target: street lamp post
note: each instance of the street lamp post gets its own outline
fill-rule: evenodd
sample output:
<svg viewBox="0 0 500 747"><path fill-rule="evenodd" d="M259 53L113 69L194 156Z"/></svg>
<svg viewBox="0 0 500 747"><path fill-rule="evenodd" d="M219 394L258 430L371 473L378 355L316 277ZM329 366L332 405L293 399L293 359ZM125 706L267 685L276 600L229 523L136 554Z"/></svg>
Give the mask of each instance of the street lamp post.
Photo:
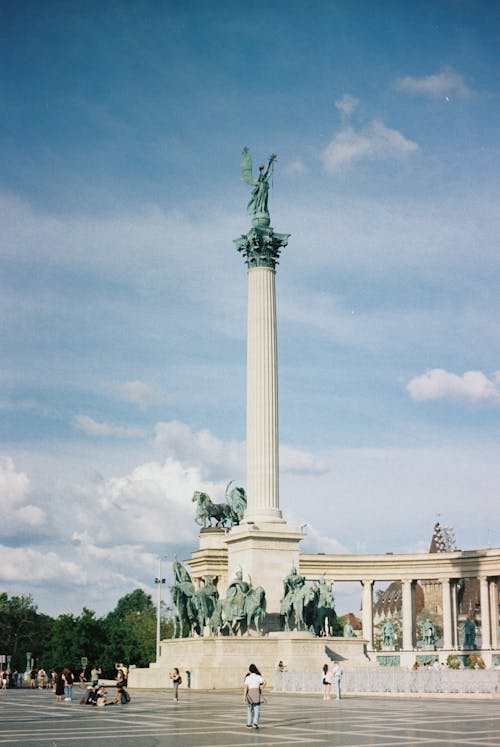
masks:
<svg viewBox="0 0 500 747"><path fill-rule="evenodd" d="M166 557L160 557L159 560L158 571L158 575L155 579L155 583L157 586L157 616L156 639L156 661L158 661L160 657L160 629L161 607L161 586L166 583L166 579L162 577L162 560L166 559Z"/></svg>

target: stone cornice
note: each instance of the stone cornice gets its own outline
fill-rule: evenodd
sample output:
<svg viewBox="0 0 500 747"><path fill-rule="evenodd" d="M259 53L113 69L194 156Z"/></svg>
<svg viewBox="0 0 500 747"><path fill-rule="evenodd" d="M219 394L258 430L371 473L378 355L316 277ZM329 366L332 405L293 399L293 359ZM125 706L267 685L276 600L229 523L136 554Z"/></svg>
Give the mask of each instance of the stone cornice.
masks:
<svg viewBox="0 0 500 747"><path fill-rule="evenodd" d="M456 579L466 577L477 577L500 578L500 548L437 553L369 555L354 555L300 554L300 572L309 579L317 579L324 575L330 581L353 581L370 580L374 581L444 579ZM226 571L228 562L226 542L230 539L228 533L220 532L219 547L206 547L192 553L191 558L187 561L194 575L198 577L210 574L220 575ZM276 538L280 536L279 526L276 526Z"/></svg>
<svg viewBox="0 0 500 747"><path fill-rule="evenodd" d="M320 554L312 555L300 554L300 572L309 579L318 579L324 574L328 580L345 581L359 581L366 578L375 581L417 579L455 578L484 576L493 577L500 577L500 548L437 553L366 555L334 555Z"/></svg>

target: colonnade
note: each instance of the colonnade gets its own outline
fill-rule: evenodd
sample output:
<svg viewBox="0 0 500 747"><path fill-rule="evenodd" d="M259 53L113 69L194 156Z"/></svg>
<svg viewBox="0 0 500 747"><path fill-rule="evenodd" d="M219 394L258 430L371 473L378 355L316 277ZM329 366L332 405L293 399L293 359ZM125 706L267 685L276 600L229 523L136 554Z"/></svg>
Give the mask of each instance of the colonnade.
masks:
<svg viewBox="0 0 500 747"><path fill-rule="evenodd" d="M497 649L499 645L498 635L499 619L498 592L498 577L480 576L481 642L481 650ZM457 591L459 579L447 577L439 578L442 588L443 634L442 649L453 650L463 648L459 637ZM402 588L402 650L413 650L416 646L417 641L416 618L416 597L415 590L417 579L401 578ZM367 642L368 650L373 649L374 645L373 620L373 590L375 579L366 578L361 580L362 592L362 636Z"/></svg>
<svg viewBox="0 0 500 747"><path fill-rule="evenodd" d="M399 580L402 587L402 632L401 651L412 652L417 651L416 596L416 582L440 585L443 622L443 637L440 650L449 652L463 648L463 640L459 634L458 615L458 586L461 579L479 579L481 616L481 651L499 654L499 611L500 547L475 550L412 554L354 555L300 554L300 572L312 581L323 576L334 585L343 582L356 582L361 584L361 603L362 635L368 651L374 651L374 585Z"/></svg>

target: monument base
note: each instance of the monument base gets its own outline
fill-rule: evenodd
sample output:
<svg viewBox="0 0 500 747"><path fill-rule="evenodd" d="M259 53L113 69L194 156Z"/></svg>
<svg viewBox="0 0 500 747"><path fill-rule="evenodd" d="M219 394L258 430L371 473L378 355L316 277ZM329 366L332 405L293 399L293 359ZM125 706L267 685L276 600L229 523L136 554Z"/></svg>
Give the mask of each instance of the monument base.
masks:
<svg viewBox="0 0 500 747"><path fill-rule="evenodd" d="M299 545L305 534L297 528L285 523L267 523L243 522L230 530L225 539L228 550L228 577L231 581L239 567L245 576L250 578L254 587L261 586L266 590L267 613L276 615L280 614L280 601L283 595L283 579L289 574L292 567L299 569ZM269 621L266 630L270 630Z"/></svg>
<svg viewBox="0 0 500 747"><path fill-rule="evenodd" d="M274 680L278 662L282 661L289 671L317 671L319 682L323 665L334 660L355 667L368 666L370 662L365 652L366 641L359 639L332 637L314 637L311 633L294 631L285 633L274 633L261 637L248 636L238 637L188 638L161 641L161 655L158 662L151 664L149 668L129 668L129 686L133 688L161 688L172 687L169 673L173 667L179 667L183 681L183 686L187 686L187 674L189 670L192 689L226 689L241 688L250 663L255 663L270 688L274 687Z"/></svg>

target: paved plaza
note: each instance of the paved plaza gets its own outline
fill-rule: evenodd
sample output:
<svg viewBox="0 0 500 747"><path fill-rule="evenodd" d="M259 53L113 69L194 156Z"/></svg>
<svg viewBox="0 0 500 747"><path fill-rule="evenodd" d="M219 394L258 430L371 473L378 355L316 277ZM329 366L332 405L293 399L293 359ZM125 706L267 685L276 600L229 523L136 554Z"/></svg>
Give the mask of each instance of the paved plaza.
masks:
<svg viewBox="0 0 500 747"><path fill-rule="evenodd" d="M257 745L264 747L294 746L377 747L452 745L496 747L500 744L500 705L498 700L405 699L348 696L340 701L324 701L317 695L266 693L267 703L262 706L261 729L256 731L245 728L246 709L238 692L198 692L182 690L179 704L172 703L170 691L132 692L132 702L125 706L117 705L102 709L79 705L80 689L75 687L75 698L71 704L56 702L50 691L10 690L0 693L0 745L16 745L20 747L60 747L138 745L142 747L242 747Z"/></svg>

